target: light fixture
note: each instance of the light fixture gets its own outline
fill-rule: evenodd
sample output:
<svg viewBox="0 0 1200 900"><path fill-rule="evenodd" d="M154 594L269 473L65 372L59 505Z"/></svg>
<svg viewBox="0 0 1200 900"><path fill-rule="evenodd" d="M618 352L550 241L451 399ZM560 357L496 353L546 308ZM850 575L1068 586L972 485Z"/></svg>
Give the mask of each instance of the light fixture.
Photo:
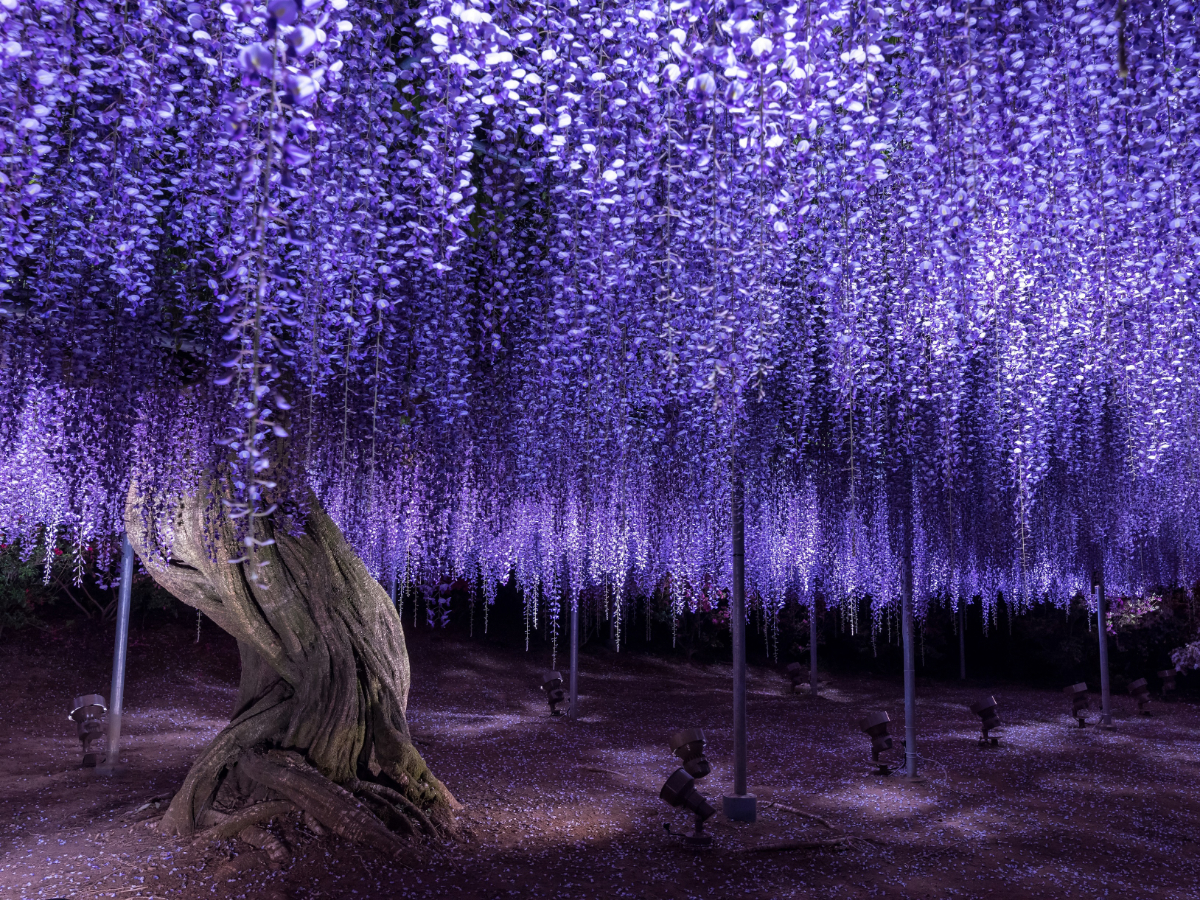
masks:
<svg viewBox="0 0 1200 900"><path fill-rule="evenodd" d="M801 693L801 688L804 671L802 665L798 662L793 662L785 667L785 673L791 682L793 693Z"/></svg>
<svg viewBox="0 0 1200 900"><path fill-rule="evenodd" d="M990 696L973 704L969 707L971 711L980 717L982 724L982 734L978 741L981 746L985 745L996 746L999 738L989 735L989 731L1000 726L1001 722L997 712L997 701Z"/></svg>
<svg viewBox="0 0 1200 900"><path fill-rule="evenodd" d="M660 798L674 808L685 808L694 814L694 829L691 834L672 832L669 822L664 825L665 830L670 834L682 836L689 845L696 847L710 846L712 838L703 831L704 822L713 816L716 811L696 789L693 776L684 768L678 768L667 780L660 792Z"/></svg>
<svg viewBox="0 0 1200 900"><path fill-rule="evenodd" d="M1077 683L1063 689L1065 694L1072 700L1072 714L1076 719L1080 728L1085 727L1086 723L1086 714L1089 708L1088 689L1086 683Z"/></svg>
<svg viewBox="0 0 1200 900"><path fill-rule="evenodd" d="M695 779L705 778L712 770L709 762L704 755L705 739L702 729L692 728L678 731L671 735L669 739L669 744L674 755L682 761L684 770Z"/></svg>
<svg viewBox="0 0 1200 900"><path fill-rule="evenodd" d="M1150 688L1147 679L1141 678L1129 683L1128 689L1131 696L1136 700L1138 712L1143 715L1149 716L1151 714L1146 708L1150 700Z"/></svg>
<svg viewBox="0 0 1200 900"><path fill-rule="evenodd" d="M1169 668L1156 672L1157 676L1160 680L1161 684L1160 688L1162 697L1164 700L1168 699L1168 695L1176 689L1176 668Z"/></svg>
<svg viewBox="0 0 1200 900"><path fill-rule="evenodd" d="M103 726L100 720L107 710L104 697L100 695L95 694L75 697L68 719L76 724L77 734L81 742L83 755L81 768L94 768L105 757L102 752L91 750L91 743L103 734Z"/></svg>
<svg viewBox="0 0 1200 900"><path fill-rule="evenodd" d="M565 700L565 692L563 688L563 680L560 672L554 671L544 672L541 689L546 693L552 717L556 717L564 715L563 711L556 709L557 705Z"/></svg>
<svg viewBox="0 0 1200 900"><path fill-rule="evenodd" d="M877 712L868 714L858 721L858 726L871 740L871 761L878 769L878 774L887 775L900 766L895 763L880 760L880 754L891 750L894 745L893 739L889 734L890 716L885 712Z"/></svg>

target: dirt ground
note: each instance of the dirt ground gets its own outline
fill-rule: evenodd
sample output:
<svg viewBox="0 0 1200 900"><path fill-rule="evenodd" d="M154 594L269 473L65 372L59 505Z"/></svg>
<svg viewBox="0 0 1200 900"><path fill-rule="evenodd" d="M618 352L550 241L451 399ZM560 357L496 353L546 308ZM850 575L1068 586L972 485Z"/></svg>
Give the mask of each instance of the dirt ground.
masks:
<svg viewBox="0 0 1200 900"><path fill-rule="evenodd" d="M902 734L901 679L833 678L819 698L790 696L778 671L752 669L749 679L749 784L759 798L825 817L836 830L764 804L753 826L710 820L715 847L699 855L663 831L664 821L682 830L689 818L658 800L658 789L675 767L665 737L679 727L703 727L714 772L698 786L715 804L731 788L729 670L595 649L581 654L582 720L551 719L537 684L549 658L422 630L410 635L413 675L409 722L427 761L463 803L463 840L452 844L415 843L403 862L310 832L296 819L276 819L271 828L294 850L294 861L277 872L257 871L217 881L219 866L249 847L235 840L200 847L157 833L155 799L170 796L198 751L227 721L238 675L237 649L209 623L200 643L180 624L135 630L130 648L122 774L108 781L78 770L79 750L67 714L72 695L108 689L111 634L18 635L0 647L0 898L47 898L254 898L260 900L403 898L757 898L976 897L1019 898L1192 898L1197 897L1200 710L1188 703L1154 704L1154 718L1138 717L1130 698L1115 697L1115 727L1076 729L1063 693L1003 684L919 682L918 725L923 784L870 774L867 739L853 725L864 711L887 709ZM969 703L991 692L1001 702L1002 746L981 750ZM849 850L756 851L771 842L828 838L840 833L867 839Z"/></svg>

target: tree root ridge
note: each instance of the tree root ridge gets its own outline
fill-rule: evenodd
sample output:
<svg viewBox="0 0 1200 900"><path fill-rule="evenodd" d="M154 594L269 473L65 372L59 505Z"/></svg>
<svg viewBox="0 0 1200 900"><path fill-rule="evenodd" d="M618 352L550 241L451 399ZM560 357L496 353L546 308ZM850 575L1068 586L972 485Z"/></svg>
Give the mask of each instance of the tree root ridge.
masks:
<svg viewBox="0 0 1200 900"><path fill-rule="evenodd" d="M271 869L277 869L292 859L292 853L281 840L267 830L255 825L244 827L237 835L239 839L266 853L269 858Z"/></svg>
<svg viewBox="0 0 1200 900"><path fill-rule="evenodd" d="M283 796L310 815L325 828L353 842L368 845L395 858L405 847L400 837L389 830L373 810L344 788L327 779L295 753L275 750L265 753L250 751L243 753L237 764L240 771L263 786Z"/></svg>
<svg viewBox="0 0 1200 900"><path fill-rule="evenodd" d="M409 818L400 811L397 807L381 797L369 792L363 792L355 791L355 794L361 802L375 813L390 829L399 831L408 836L417 836L417 830Z"/></svg>
<svg viewBox="0 0 1200 900"><path fill-rule="evenodd" d="M242 854L248 859L235 865L226 863L227 877L252 866L257 858L277 869L291 860L291 852L279 839L260 826L278 816L299 811L312 830L322 834L331 831L351 841L373 847L394 858L406 847L404 838L426 835L437 840L453 827L440 825L401 791L387 784L353 777L342 786L329 779L299 753L293 750L265 749L261 746L245 749L227 766L241 783L240 792L243 797L248 783L256 796L269 798L232 812L225 812L211 806L216 792L206 787L207 805L193 818L193 834L197 843L220 841L235 837L259 849L263 854ZM230 748L239 742L230 740L213 744L221 748L217 754L206 754L227 761ZM199 781L217 784L216 765L199 767L206 777ZM198 802L200 790L184 798L187 806ZM254 709L238 720L253 718ZM381 772L380 779L388 781L388 776Z"/></svg>
<svg viewBox="0 0 1200 900"><path fill-rule="evenodd" d="M243 829L253 826L257 826L277 816L287 814L296 808L291 801L271 801L255 804L230 814L224 814L212 809L208 810L201 818L200 824L210 827L196 836L196 842L207 842L224 840L238 835Z"/></svg>
<svg viewBox="0 0 1200 900"><path fill-rule="evenodd" d="M224 772L234 764L245 750L258 744L280 730L290 718L292 705L283 684L278 686L230 723L206 749L189 771L182 786L173 799L160 825L160 830L165 834L177 834L182 837L191 837L195 832L198 820L211 808L211 803Z"/></svg>
<svg viewBox="0 0 1200 900"><path fill-rule="evenodd" d="M385 785L372 782L356 780L346 786L356 794L365 793L372 795L398 808L398 812L407 820L409 817L417 819L425 833L431 837L436 838L440 836L439 832L431 821L418 806L401 793Z"/></svg>

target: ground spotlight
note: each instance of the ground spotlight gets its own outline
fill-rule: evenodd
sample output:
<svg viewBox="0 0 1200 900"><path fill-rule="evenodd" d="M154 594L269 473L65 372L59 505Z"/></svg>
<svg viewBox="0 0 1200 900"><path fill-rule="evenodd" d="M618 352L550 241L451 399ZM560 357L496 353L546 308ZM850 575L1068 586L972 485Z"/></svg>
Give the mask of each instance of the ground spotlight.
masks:
<svg viewBox="0 0 1200 900"><path fill-rule="evenodd" d="M793 662L785 667L785 674L791 681L793 693L800 693L804 675L804 671L802 665L798 662Z"/></svg>
<svg viewBox="0 0 1200 900"><path fill-rule="evenodd" d="M704 755L705 739L702 729L693 728L676 731L669 739L669 744L674 755L682 761L684 770L694 779L701 779L711 773L711 765Z"/></svg>
<svg viewBox="0 0 1200 900"><path fill-rule="evenodd" d="M885 712L875 712L867 715L858 721L858 726L871 740L871 762L878 768L879 774L887 775L900 766L896 763L880 760L880 754L891 750L894 745L893 739L889 734L890 716Z"/></svg>
<svg viewBox="0 0 1200 900"><path fill-rule="evenodd" d="M1139 714L1150 716L1151 714L1146 708L1150 699L1150 688L1147 679L1141 678L1129 683L1128 689L1131 696L1136 700Z"/></svg>
<svg viewBox="0 0 1200 900"><path fill-rule="evenodd" d="M660 798L674 808L684 808L692 812L695 818L694 832L682 835L688 844L697 847L703 847L711 844L713 838L703 832L704 822L715 814L715 810L695 788L694 779L685 768L679 768L670 777L660 791ZM669 823L663 826L670 834L678 834L672 832Z"/></svg>
<svg viewBox="0 0 1200 900"><path fill-rule="evenodd" d="M1078 683L1064 688L1064 692L1072 701L1072 714L1076 719L1080 728L1086 726L1086 714L1089 708L1088 689L1086 683Z"/></svg>
<svg viewBox="0 0 1200 900"><path fill-rule="evenodd" d="M94 768L105 757L102 752L91 750L91 744L104 733L101 718L107 711L104 696L94 694L75 697L73 703L73 708L69 715L69 719L76 724L77 734L81 742L83 755L81 768Z"/></svg>
<svg viewBox="0 0 1200 900"><path fill-rule="evenodd" d="M556 709L557 705L565 700L565 694L561 673L554 671L544 672L541 689L546 692L547 698L552 716L560 716L564 715L563 711Z"/></svg>
<svg viewBox="0 0 1200 900"><path fill-rule="evenodd" d="M982 734L979 740L979 744L995 746L998 744L998 738L988 734L991 730L1000 726L1001 722L997 713L997 703L993 696L970 705L970 710L981 718L982 724Z"/></svg>
<svg viewBox="0 0 1200 900"><path fill-rule="evenodd" d="M1173 667L1157 672L1157 676L1161 682L1160 689L1163 700L1168 699L1168 695L1176 689L1176 671Z"/></svg>

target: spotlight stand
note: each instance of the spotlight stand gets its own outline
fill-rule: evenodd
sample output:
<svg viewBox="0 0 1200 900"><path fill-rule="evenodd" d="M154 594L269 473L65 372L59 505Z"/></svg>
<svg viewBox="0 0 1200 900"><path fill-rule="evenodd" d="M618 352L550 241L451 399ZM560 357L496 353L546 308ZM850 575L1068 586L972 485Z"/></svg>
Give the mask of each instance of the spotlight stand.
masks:
<svg viewBox="0 0 1200 900"><path fill-rule="evenodd" d="M1165 701L1169 700L1169 694L1175 690L1176 686L1176 671L1173 667L1168 669L1161 670L1156 673L1160 681L1161 698Z"/></svg>
<svg viewBox="0 0 1200 900"><path fill-rule="evenodd" d="M1150 689L1147 679L1141 678L1129 683L1128 689L1130 694L1136 701L1138 713L1144 716L1150 716L1153 714L1147 709L1150 699Z"/></svg>
<svg viewBox="0 0 1200 900"><path fill-rule="evenodd" d="M563 681L560 671L548 671L543 674L543 682L541 689L546 693L552 717L564 717L564 711L557 709L557 705L563 702L566 696L563 687Z"/></svg>
<svg viewBox="0 0 1200 900"><path fill-rule="evenodd" d="M980 747L998 745L998 738L989 734L991 730L1000 726L1001 722L996 711L997 703L994 698L990 697L979 701L969 707L971 711L980 717L982 726L982 733L978 741Z"/></svg>
<svg viewBox="0 0 1200 900"><path fill-rule="evenodd" d="M660 798L674 808L686 808L694 814L694 831L690 834L676 832L671 829L670 823L664 823L664 829L669 834L683 837L687 844L696 849L701 849L712 845L712 837L704 832L704 823L717 812L700 793L696 790L693 777L683 768L679 768L670 777L660 791Z"/></svg>
<svg viewBox="0 0 1200 900"><path fill-rule="evenodd" d="M1088 688L1086 683L1081 682L1064 688L1064 692L1072 701L1072 716L1078 721L1078 727L1082 728L1086 726L1086 714L1090 705L1087 693Z"/></svg>
<svg viewBox="0 0 1200 900"><path fill-rule="evenodd" d="M673 754L681 760L684 770L696 780L702 779L712 772L711 765L703 753L706 741L702 728L677 730L668 740Z"/></svg>
<svg viewBox="0 0 1200 900"><path fill-rule="evenodd" d="M894 748L894 739L889 735L890 716L885 712L877 712L868 714L857 723L859 728L871 739L871 764L877 767L878 775L889 775L900 767L896 764L880 759L880 754ZM905 746L902 740L900 746Z"/></svg>
<svg viewBox="0 0 1200 900"><path fill-rule="evenodd" d="M789 664L785 668L785 675L790 679L792 693L800 693L803 674L803 668L799 662L794 662Z"/></svg>
<svg viewBox="0 0 1200 900"><path fill-rule="evenodd" d="M77 734L81 742L83 756L80 768L95 768L104 761L104 753L93 750L91 746L104 732L104 727L99 719L107 712L104 696L94 694L75 697L68 719L76 724Z"/></svg>

